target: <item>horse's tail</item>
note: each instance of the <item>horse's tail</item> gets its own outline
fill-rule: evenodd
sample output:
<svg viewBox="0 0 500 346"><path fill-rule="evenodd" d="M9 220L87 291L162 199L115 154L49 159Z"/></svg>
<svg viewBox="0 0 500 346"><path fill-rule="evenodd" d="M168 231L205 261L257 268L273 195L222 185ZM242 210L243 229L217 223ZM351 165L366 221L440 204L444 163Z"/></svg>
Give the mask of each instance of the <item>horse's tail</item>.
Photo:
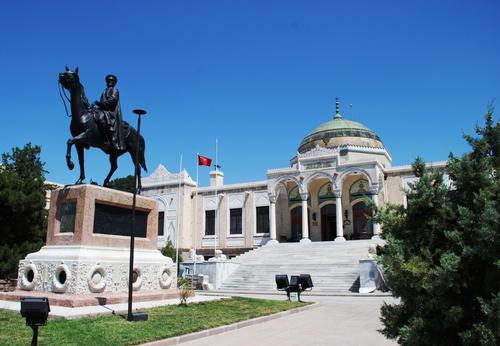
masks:
<svg viewBox="0 0 500 346"><path fill-rule="evenodd" d="M146 172L147 172L147 168L145 160L145 141L141 134L139 141L140 140L139 146L140 144L139 157L139 163L144 170Z"/></svg>

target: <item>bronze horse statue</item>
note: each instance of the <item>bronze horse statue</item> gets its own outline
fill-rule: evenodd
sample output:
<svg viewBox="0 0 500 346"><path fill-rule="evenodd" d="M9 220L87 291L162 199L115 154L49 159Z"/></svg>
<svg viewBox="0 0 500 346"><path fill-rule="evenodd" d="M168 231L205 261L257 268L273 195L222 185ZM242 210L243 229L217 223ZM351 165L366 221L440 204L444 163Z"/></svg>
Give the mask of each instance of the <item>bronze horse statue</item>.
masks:
<svg viewBox="0 0 500 346"><path fill-rule="evenodd" d="M109 182L111 177L118 167L117 162L118 157L127 152L129 153L137 170L138 182L138 190L141 191L141 167L147 172L144 153L145 149L145 143L144 139L140 134L138 140L138 134L136 130L126 122L122 120L122 129L125 140L125 149L121 150L117 150L106 138L105 131L102 127L99 121L103 111L95 108L91 107L85 94L83 85L81 85L77 68L73 71L66 67L66 71L59 73L59 82L70 94L71 118L70 131L73 137L67 141L67 150L66 157L67 165L70 170L74 169L74 164L71 159L71 150L73 143L77 151L80 170L80 175L75 184L82 184L85 178L84 159L84 150L93 147L100 149L109 155L109 159L111 166L110 170L103 183L103 186L109 186ZM138 147L138 161L136 166L135 158L135 154Z"/></svg>

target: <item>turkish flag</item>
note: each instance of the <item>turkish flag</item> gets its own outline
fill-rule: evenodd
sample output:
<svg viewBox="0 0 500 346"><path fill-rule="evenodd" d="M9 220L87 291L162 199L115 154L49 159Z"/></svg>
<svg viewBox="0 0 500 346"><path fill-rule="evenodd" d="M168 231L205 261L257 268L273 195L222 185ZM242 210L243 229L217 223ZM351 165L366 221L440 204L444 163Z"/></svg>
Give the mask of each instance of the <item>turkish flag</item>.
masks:
<svg viewBox="0 0 500 346"><path fill-rule="evenodd" d="M203 166L211 166L212 159L209 158L201 155L198 155L198 165Z"/></svg>

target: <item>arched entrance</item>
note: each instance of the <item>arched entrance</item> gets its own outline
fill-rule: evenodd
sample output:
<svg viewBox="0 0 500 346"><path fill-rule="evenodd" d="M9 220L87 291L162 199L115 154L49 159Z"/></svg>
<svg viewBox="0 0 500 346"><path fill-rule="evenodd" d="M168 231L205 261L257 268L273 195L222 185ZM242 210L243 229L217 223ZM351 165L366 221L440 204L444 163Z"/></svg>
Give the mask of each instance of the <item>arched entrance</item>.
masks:
<svg viewBox="0 0 500 346"><path fill-rule="evenodd" d="M291 224L291 237L287 240L290 242L299 242L302 238L302 208L301 206L297 206L290 210ZM309 212L308 215L308 222L310 225L309 218Z"/></svg>
<svg viewBox="0 0 500 346"><path fill-rule="evenodd" d="M372 223L368 221L366 215L370 213L370 211L364 202L360 201L353 205L352 209L353 211L353 232L352 239L370 239L373 234L373 227Z"/></svg>
<svg viewBox="0 0 500 346"><path fill-rule="evenodd" d="M321 241L333 241L336 236L336 204L327 204L321 208Z"/></svg>

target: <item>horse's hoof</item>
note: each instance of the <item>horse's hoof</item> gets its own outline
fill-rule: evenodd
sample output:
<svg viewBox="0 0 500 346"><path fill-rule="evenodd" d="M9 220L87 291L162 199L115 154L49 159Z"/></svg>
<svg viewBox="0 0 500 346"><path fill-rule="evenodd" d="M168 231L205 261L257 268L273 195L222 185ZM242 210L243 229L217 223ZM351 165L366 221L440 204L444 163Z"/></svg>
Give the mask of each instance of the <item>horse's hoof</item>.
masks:
<svg viewBox="0 0 500 346"><path fill-rule="evenodd" d="M74 168L74 163L70 161L67 165L70 170L73 170Z"/></svg>

